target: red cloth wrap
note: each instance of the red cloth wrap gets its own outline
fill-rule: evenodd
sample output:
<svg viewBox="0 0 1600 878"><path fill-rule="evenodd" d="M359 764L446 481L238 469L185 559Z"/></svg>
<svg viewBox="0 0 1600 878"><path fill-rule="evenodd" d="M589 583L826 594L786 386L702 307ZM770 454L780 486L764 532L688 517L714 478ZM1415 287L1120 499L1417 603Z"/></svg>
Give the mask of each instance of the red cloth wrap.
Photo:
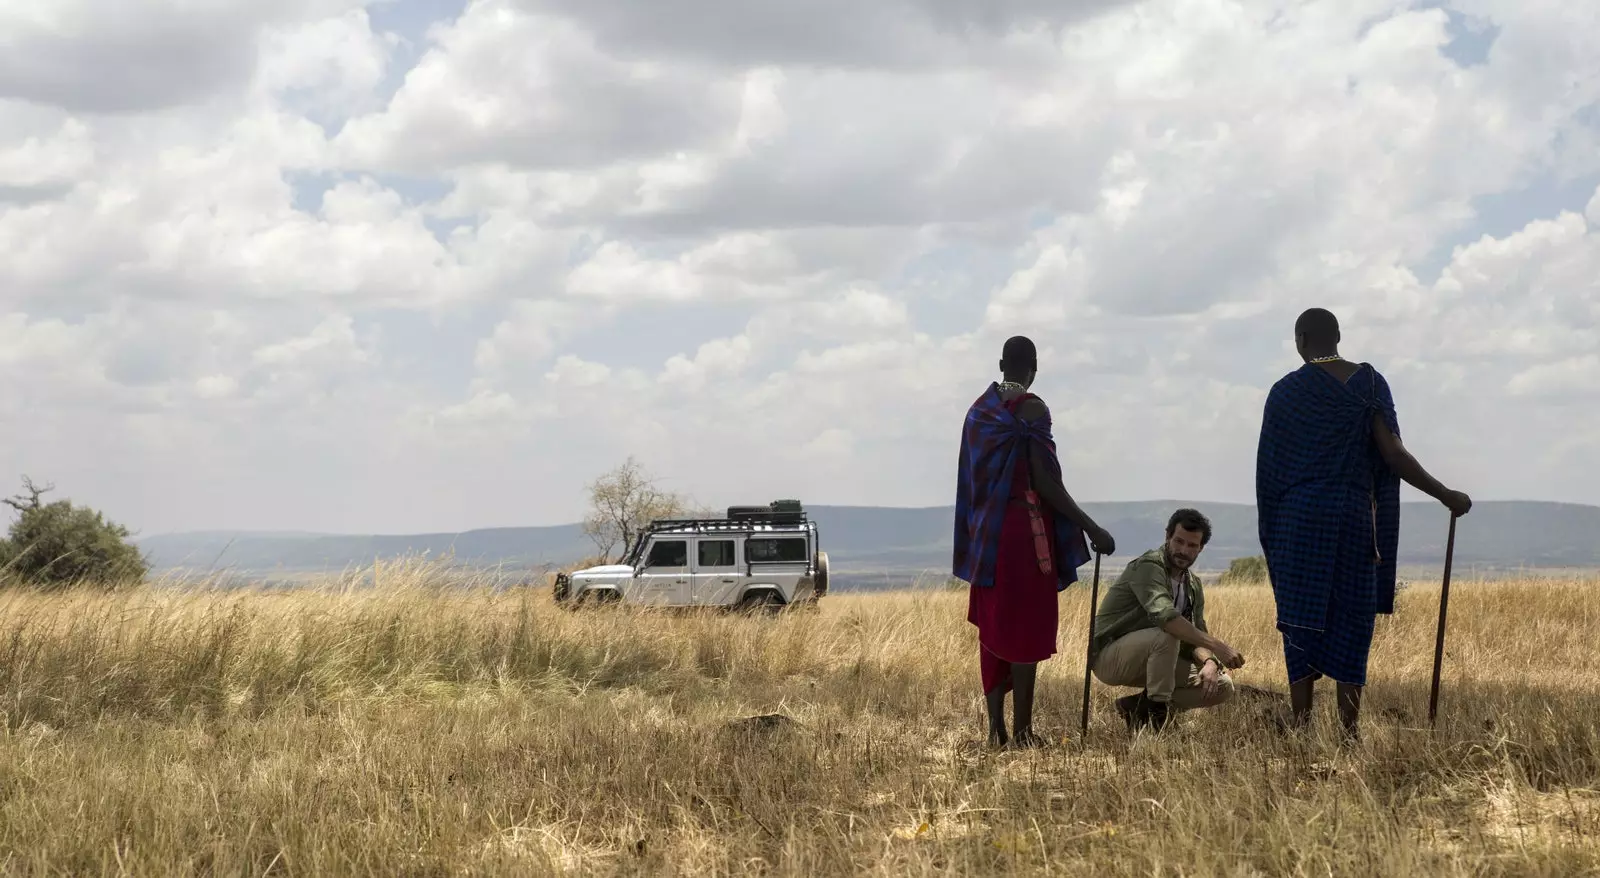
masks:
<svg viewBox="0 0 1600 878"><path fill-rule="evenodd" d="M1035 663L1055 655L1058 630L1057 574L1040 571L1031 521L1023 497L1029 481L1026 457L1020 457L1012 475L1012 489L999 534L994 586L984 588L969 586L968 621L978 628L982 683L985 694L999 687L1011 691L1011 663ZM1040 503L1048 531L1053 527L1053 512L1046 504Z"/></svg>

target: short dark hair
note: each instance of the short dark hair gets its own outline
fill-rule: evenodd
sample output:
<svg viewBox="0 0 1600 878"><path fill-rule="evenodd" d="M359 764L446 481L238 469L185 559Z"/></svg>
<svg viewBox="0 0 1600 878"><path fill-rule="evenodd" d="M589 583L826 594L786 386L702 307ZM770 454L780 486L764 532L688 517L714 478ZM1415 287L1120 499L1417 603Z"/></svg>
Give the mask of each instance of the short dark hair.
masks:
<svg viewBox="0 0 1600 878"><path fill-rule="evenodd" d="M1174 534L1177 527L1181 525L1185 530L1198 531L1202 534L1202 546L1208 544L1212 534L1212 528L1208 518L1198 511L1190 508L1182 508L1174 512L1169 520L1166 532L1166 536L1169 541Z"/></svg>
<svg viewBox="0 0 1600 878"><path fill-rule="evenodd" d="M1307 343L1314 346L1332 346L1337 344L1340 339L1340 330L1338 321L1334 314L1324 308L1310 308L1301 313L1295 324L1295 336L1304 336Z"/></svg>
<svg viewBox="0 0 1600 878"><path fill-rule="evenodd" d="M1009 338L1004 344L1001 361L1002 370L1009 375L1021 374L1037 370L1037 350L1033 340L1021 335Z"/></svg>

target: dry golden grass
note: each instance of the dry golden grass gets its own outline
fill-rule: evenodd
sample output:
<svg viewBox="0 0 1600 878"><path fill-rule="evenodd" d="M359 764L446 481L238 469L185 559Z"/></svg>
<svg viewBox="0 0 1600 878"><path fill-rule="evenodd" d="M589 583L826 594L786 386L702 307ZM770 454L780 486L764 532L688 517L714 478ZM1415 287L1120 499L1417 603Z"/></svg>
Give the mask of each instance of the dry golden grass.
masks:
<svg viewBox="0 0 1600 878"><path fill-rule="evenodd" d="M223 593L154 587L107 595L0 593L0 871L10 874L289 875L647 874L918 875L1579 875L1600 873L1600 671L1596 671L1596 581L1457 582L1439 730L1424 730L1437 590L1418 586L1403 593L1397 617L1380 620L1362 749L1342 752L1332 731L1331 691L1321 692L1318 726L1307 740L1278 740L1258 718L1263 705L1246 699L1184 720L1166 735L1130 739L1109 708L1116 691L1097 684L1089 740L1076 739L1087 588L1063 594L1061 653L1041 671L1040 722L1058 745L1033 754L984 752L974 639L962 592L827 597L820 610L770 619L554 609L545 590L497 590L415 569L383 574L375 588ZM1210 592L1212 626L1248 655L1237 681L1282 691L1282 666L1265 589L1233 586ZM783 712L801 726L739 734L732 718Z"/></svg>

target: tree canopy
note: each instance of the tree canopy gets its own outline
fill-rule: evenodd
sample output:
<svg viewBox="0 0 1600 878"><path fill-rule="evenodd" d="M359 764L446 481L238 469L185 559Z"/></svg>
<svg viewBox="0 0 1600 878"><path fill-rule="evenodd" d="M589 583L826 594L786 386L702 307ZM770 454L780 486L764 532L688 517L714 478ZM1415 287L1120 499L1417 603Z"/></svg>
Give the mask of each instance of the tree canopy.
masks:
<svg viewBox="0 0 1600 878"><path fill-rule="evenodd" d="M129 540L128 528L106 519L101 512L62 499L47 503L41 497L55 488L52 484L41 487L24 475L24 492L2 501L18 513L5 540L0 540L0 579L53 588L82 584L108 586L140 581L149 573L149 561Z"/></svg>

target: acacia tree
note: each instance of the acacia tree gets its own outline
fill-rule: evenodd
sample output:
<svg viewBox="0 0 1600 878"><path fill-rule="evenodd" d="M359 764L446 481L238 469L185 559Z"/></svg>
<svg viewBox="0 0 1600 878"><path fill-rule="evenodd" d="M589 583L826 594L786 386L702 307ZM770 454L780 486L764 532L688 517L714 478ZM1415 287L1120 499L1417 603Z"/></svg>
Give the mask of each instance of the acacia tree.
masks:
<svg viewBox="0 0 1600 878"><path fill-rule="evenodd" d="M631 456L622 465L598 478L588 486L591 508L583 523L583 532L594 542L603 562L608 562L617 548L624 553L632 546L639 533L653 520L703 513L693 503L680 495L660 488L655 479Z"/></svg>
<svg viewBox="0 0 1600 878"><path fill-rule="evenodd" d="M0 573L30 584L48 587L60 587L77 583L110 585L141 580L148 574L149 562L128 539L130 532L122 525L106 520L98 510L75 506L67 499L44 504L41 498L55 486L40 487L24 475L24 493L1 501L16 510L19 516L10 529L8 538L0 541Z"/></svg>

